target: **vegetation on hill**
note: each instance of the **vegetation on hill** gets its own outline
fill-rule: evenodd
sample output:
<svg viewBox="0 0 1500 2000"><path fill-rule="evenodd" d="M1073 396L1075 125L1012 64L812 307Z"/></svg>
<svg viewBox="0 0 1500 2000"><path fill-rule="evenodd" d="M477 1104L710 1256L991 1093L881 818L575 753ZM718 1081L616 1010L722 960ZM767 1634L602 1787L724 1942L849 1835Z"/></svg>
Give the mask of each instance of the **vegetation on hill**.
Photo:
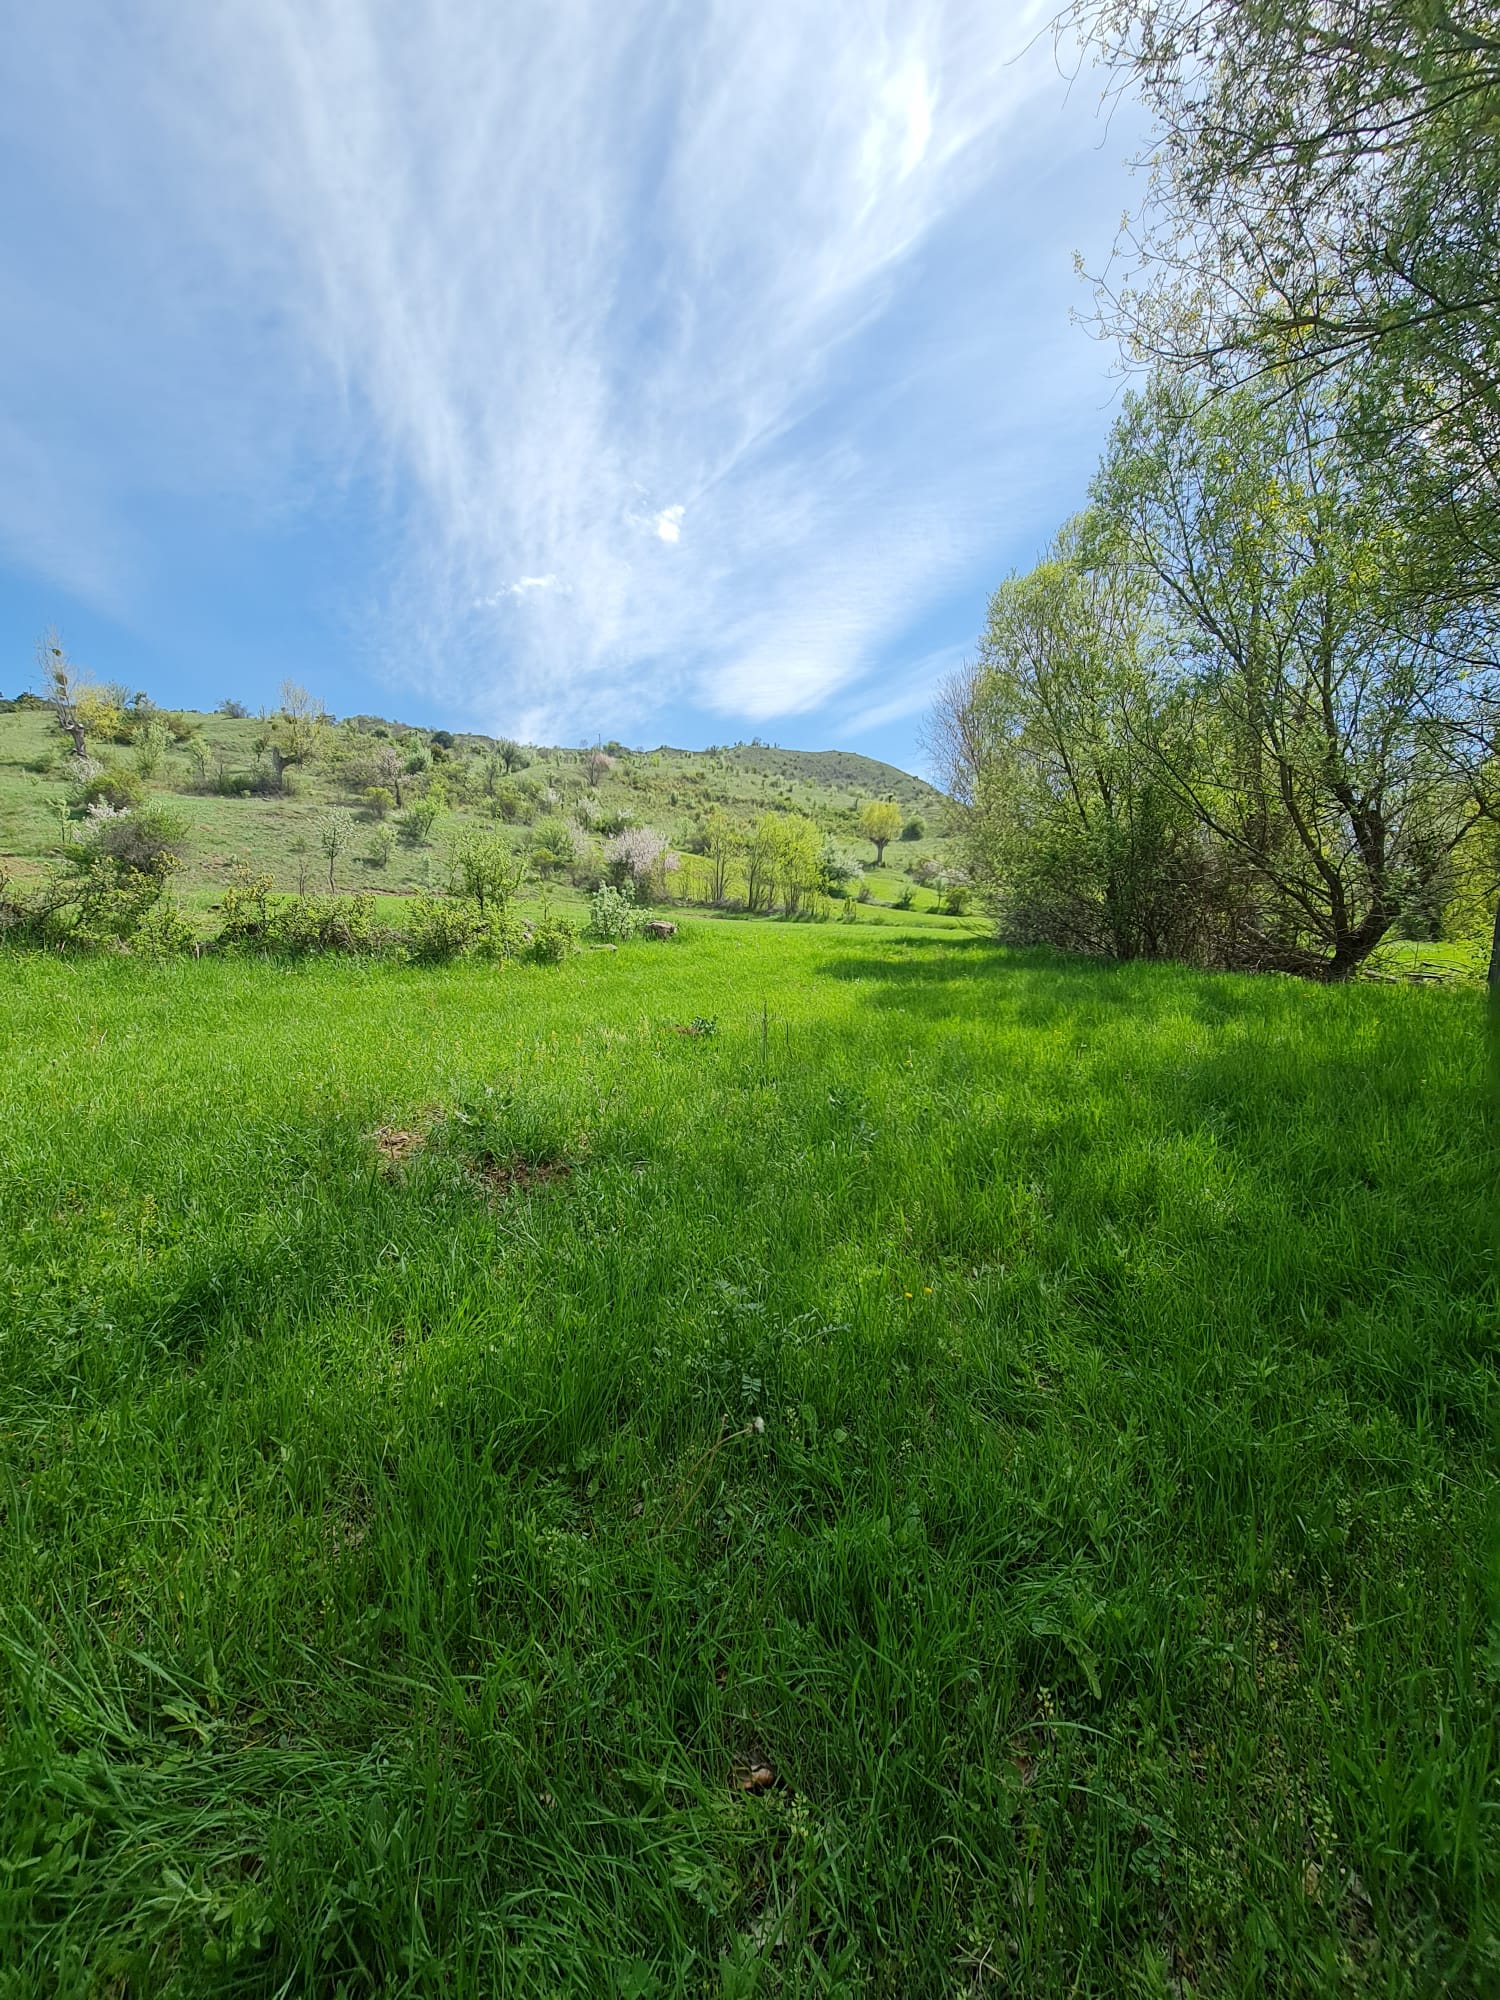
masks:
<svg viewBox="0 0 1500 2000"><path fill-rule="evenodd" d="M1488 1601L1496 1300L1477 997L1394 987L1331 988L1014 954L917 930L752 925L734 918L543 972L11 956L1 983L0 1180L1 1974L16 1995L752 1995L1482 1993L1498 1980L1493 1603Z"/></svg>
<svg viewBox="0 0 1500 2000"><path fill-rule="evenodd" d="M213 714L162 712L145 695L94 683L74 669L53 635L42 646L44 694L7 703L0 717L0 929L47 942L246 942L245 909L261 910L253 942L336 936L370 949L382 933L466 936L461 917L437 918L431 902L453 894L487 917L516 904L582 921L589 898L608 886L644 907L676 904L876 921L894 908L942 921L965 914L968 882L948 841L943 798L921 780L853 754L789 752L754 744L704 752L524 746L508 739L417 729L365 715L335 721L303 688L286 685L276 710L254 717L230 701ZM266 897L306 901L317 894L382 898L381 914L283 908L280 929L265 920ZM149 855L118 853L127 829L155 829ZM417 898L409 909L382 899Z"/></svg>

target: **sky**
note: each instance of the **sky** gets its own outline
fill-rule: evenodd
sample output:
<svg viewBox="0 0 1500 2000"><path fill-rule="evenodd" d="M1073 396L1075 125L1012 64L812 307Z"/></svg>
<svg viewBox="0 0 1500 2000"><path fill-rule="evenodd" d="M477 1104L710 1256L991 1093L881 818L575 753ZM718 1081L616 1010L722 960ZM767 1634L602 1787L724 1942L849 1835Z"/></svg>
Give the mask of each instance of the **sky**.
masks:
<svg viewBox="0 0 1500 2000"><path fill-rule="evenodd" d="M704 745L746 739L856 749L914 768L935 684L972 649L997 582L1034 559L1084 494L1119 399L1115 355L1072 317L1090 304L1074 253L1099 268L1135 191L1125 163L1141 141L1127 114L1106 118L1088 73L1071 82L1042 26L1054 7L957 0L508 0L77 1L13 14L0 122L0 693L32 684L35 638L53 623L82 667L174 707L269 703L291 677L333 709L548 742Z"/></svg>

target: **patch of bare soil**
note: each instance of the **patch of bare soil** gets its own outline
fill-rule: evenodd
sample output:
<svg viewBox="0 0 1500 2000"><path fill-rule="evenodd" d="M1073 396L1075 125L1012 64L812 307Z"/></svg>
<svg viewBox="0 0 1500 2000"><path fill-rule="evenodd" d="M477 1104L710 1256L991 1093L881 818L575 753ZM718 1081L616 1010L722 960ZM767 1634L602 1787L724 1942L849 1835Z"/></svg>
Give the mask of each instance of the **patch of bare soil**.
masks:
<svg viewBox="0 0 1500 2000"><path fill-rule="evenodd" d="M575 1170L570 1163L560 1160L532 1161L518 1155L505 1159L489 1157L476 1160L473 1170L495 1200L503 1200L516 1193L566 1180L572 1177Z"/></svg>

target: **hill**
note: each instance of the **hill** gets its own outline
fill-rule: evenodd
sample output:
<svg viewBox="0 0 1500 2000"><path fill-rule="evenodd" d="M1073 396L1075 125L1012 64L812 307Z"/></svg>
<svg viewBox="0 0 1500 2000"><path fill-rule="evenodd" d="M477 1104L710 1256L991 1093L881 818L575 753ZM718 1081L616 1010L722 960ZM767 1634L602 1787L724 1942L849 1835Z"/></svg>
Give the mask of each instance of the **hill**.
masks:
<svg viewBox="0 0 1500 2000"><path fill-rule="evenodd" d="M351 813L356 824L335 869L333 887L406 895L443 886L453 844L478 827L501 832L538 886L566 902L598 876L602 844L626 826L651 828L684 860L670 881L674 896L706 901L707 871L697 867L708 819L717 813L744 844L764 814L799 814L812 821L856 894L874 909L903 902L919 910L938 908L937 883L958 866L941 794L919 777L855 753L790 751L756 744L706 750L517 746L478 734L425 730L375 716L327 717L162 711L135 702L100 715L88 737L92 787L167 802L187 826L178 890L189 905L211 900L237 872L264 872L280 890L316 887L326 874L319 828L331 810ZM87 792L69 744L47 707L27 701L0 705L0 863L21 874L40 868L83 819ZM874 847L859 835L859 808L874 797L896 802L905 827L879 867ZM721 900L736 901L747 891L742 866L733 864Z"/></svg>

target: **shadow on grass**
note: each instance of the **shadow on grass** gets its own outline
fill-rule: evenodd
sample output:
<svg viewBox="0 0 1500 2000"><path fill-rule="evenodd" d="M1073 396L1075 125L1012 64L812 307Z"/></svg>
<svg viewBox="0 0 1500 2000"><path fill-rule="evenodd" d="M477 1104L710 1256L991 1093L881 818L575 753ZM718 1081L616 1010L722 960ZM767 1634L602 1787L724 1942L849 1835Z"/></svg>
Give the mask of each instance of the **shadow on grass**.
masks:
<svg viewBox="0 0 1500 2000"><path fill-rule="evenodd" d="M906 938L885 954L869 952L833 959L819 968L820 975L869 988L862 997L872 1006L910 1011L934 1019L1002 1012L1026 1027L1056 1027L1072 1016L1081 1021L1129 1013L1143 1017L1189 1014L1209 1026L1299 1010L1308 995L1328 990L1278 977L1205 972L1175 963L1097 959L1047 949L1003 947L987 937Z"/></svg>

